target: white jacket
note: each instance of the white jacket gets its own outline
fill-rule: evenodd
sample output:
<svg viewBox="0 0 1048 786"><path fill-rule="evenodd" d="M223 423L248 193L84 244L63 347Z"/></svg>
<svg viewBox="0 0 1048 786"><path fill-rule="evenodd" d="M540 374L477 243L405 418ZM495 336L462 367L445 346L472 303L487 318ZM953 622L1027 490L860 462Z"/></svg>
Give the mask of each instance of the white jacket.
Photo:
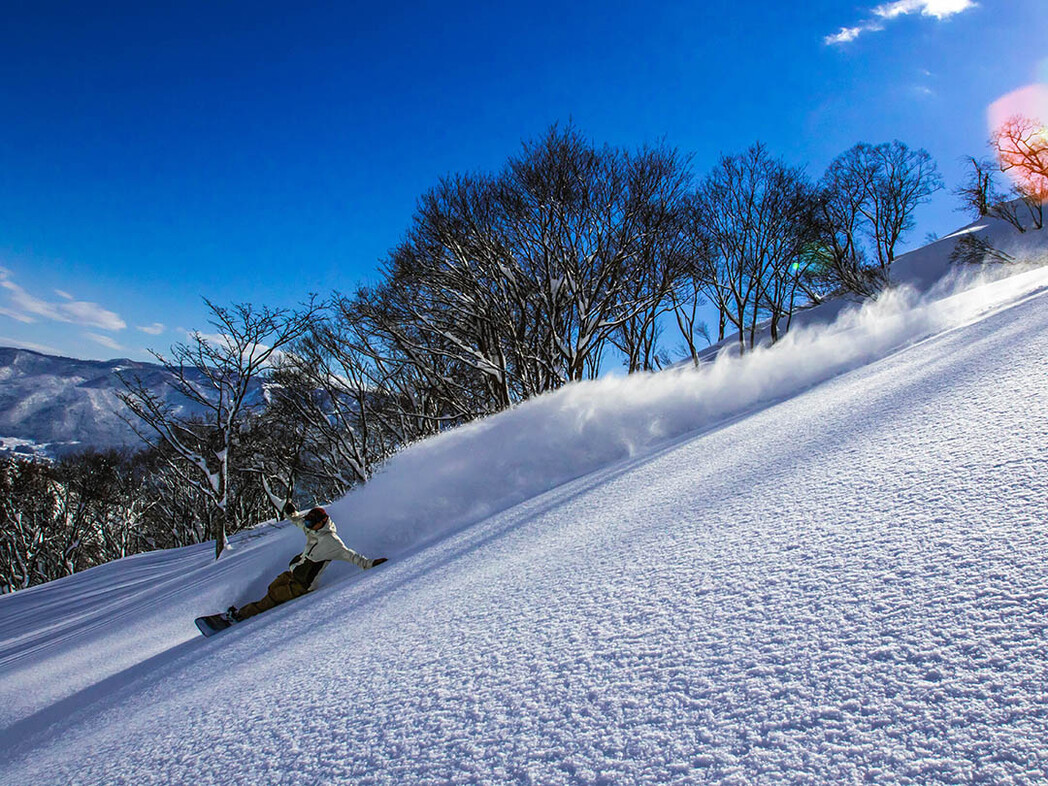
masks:
<svg viewBox="0 0 1048 786"><path fill-rule="evenodd" d="M309 580L304 582L309 589L313 588L320 573L330 560L342 560L354 564L363 569L372 567L373 561L348 548L338 536L333 522L329 517L317 531L306 526L305 520L308 510L288 515L288 519L305 533L307 542L304 551L292 560L289 566L296 577ZM312 570L295 569L306 565L307 560L312 563L321 563L320 567Z"/></svg>

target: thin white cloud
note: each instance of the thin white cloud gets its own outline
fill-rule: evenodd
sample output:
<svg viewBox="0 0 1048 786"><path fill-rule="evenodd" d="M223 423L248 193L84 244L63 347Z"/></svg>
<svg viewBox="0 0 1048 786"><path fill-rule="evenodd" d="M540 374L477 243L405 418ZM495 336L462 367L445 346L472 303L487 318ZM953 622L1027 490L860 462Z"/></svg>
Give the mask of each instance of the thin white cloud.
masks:
<svg viewBox="0 0 1048 786"><path fill-rule="evenodd" d="M206 342L216 349L228 351L235 349L234 342L232 338L226 334L220 333L205 333L198 331L191 331L190 338L195 341L198 337ZM249 356L261 355L271 350L267 345L259 343L250 343L243 347L243 352L245 356Z"/></svg>
<svg viewBox="0 0 1048 786"><path fill-rule="evenodd" d="M166 330L166 326L162 323L157 322L150 325L142 326L138 326L137 329L142 332L154 336L162 334Z"/></svg>
<svg viewBox="0 0 1048 786"><path fill-rule="evenodd" d="M874 17L854 26L842 27L838 33L824 36L825 45L845 45L855 40L865 33L885 30L884 23L909 14L916 14L941 20L971 9L977 7L977 3L972 0L894 0L874 7L871 12Z"/></svg>
<svg viewBox="0 0 1048 786"><path fill-rule="evenodd" d="M843 44L854 40L859 37L865 28L861 27L842 27L837 34L826 36L823 41L828 45Z"/></svg>
<svg viewBox="0 0 1048 786"><path fill-rule="evenodd" d="M60 311L67 317L67 321L89 327L96 327L108 330L120 330L126 328L126 323L114 312L105 309L95 303L82 301L74 301L72 302L59 304Z"/></svg>
<svg viewBox="0 0 1048 786"><path fill-rule="evenodd" d="M55 355L59 355L62 353L57 349L48 345L45 345L5 336L0 336L0 345L4 346L27 349L45 354Z"/></svg>
<svg viewBox="0 0 1048 786"><path fill-rule="evenodd" d="M116 351L123 351L124 347L110 337L102 334L88 332L83 335L88 338L103 346Z"/></svg>
<svg viewBox="0 0 1048 786"><path fill-rule="evenodd" d="M0 314L25 323L33 323L39 318L55 321L108 330L123 330L126 326L124 320L117 314L104 308L96 303L76 300L66 292L56 290L56 294L63 298L63 302L51 302L35 296L11 280L11 272L5 268L0 268L0 289L5 290L8 296L8 303L4 306L0 306Z"/></svg>
<svg viewBox="0 0 1048 786"><path fill-rule="evenodd" d="M6 308L0 307L0 316L5 316L20 322L28 324L35 322L35 319L23 313Z"/></svg>
<svg viewBox="0 0 1048 786"><path fill-rule="evenodd" d="M896 0L876 7L873 12L876 16L886 19L893 19L899 16L915 13L919 13L924 16L930 16L940 20L974 7L976 3L972 0Z"/></svg>
<svg viewBox="0 0 1048 786"><path fill-rule="evenodd" d="M216 348L229 348L231 344L229 337L225 334L221 333L207 333L197 330L186 330L187 339L190 343L194 343L199 340L207 343Z"/></svg>
<svg viewBox="0 0 1048 786"><path fill-rule="evenodd" d="M219 353L227 353L232 356L238 348L234 345L234 341L227 335L222 333L205 333L195 330L193 331L185 331L190 345L194 345L199 341L206 343L215 351ZM277 364L283 357L285 353L279 350L274 351L267 345L260 343L250 343L240 349L242 359L254 359L272 352L267 362L271 366Z"/></svg>
<svg viewBox="0 0 1048 786"><path fill-rule="evenodd" d="M0 286L9 292L10 303L14 309L23 315L23 321L33 322L37 316L56 320L61 319L56 306L31 295L7 277L0 281Z"/></svg>

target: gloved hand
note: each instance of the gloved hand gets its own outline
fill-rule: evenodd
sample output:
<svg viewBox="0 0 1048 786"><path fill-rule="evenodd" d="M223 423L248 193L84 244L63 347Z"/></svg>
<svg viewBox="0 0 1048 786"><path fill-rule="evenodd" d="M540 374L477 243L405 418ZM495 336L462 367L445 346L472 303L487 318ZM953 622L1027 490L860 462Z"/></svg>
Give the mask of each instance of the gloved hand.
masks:
<svg viewBox="0 0 1048 786"><path fill-rule="evenodd" d="M293 515L297 512L294 503L289 500L285 505L283 509L284 515L289 516Z"/></svg>

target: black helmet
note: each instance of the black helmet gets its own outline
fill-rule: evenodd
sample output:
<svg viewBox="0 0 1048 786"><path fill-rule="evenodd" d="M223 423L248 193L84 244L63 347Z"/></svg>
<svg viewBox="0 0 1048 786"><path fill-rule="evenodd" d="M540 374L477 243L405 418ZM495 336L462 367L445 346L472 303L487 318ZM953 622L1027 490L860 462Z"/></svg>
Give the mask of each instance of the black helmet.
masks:
<svg viewBox="0 0 1048 786"><path fill-rule="evenodd" d="M318 506L310 510L306 515L304 519L307 525L311 527L328 519L328 515L324 508Z"/></svg>

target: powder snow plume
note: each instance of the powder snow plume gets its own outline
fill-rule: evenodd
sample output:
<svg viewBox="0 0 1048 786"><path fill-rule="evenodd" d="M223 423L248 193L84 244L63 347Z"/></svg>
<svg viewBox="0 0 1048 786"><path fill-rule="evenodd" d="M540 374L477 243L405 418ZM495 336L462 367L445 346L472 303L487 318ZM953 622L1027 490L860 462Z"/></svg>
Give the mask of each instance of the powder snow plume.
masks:
<svg viewBox="0 0 1048 786"><path fill-rule="evenodd" d="M740 358L725 352L705 366L578 383L410 447L395 456L366 486L335 503L332 509L341 531L367 552L396 554L408 551L578 477L626 460L639 458L679 438L688 437L794 395L838 375L873 362L943 330L961 326L1048 287L1048 270L1041 268L991 281L984 275L954 275L923 297L907 286L889 290L878 299L841 313L831 325L797 328L772 347L761 346Z"/></svg>

